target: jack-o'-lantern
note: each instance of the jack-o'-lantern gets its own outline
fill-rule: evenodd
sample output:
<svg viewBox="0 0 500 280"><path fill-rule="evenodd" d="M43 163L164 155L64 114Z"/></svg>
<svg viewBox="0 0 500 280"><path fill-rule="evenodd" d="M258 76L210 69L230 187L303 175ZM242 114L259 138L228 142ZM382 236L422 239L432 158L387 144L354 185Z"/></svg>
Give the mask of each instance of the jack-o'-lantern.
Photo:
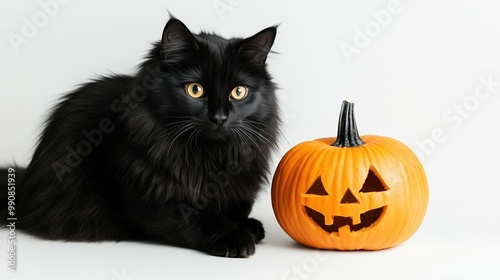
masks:
<svg viewBox="0 0 500 280"><path fill-rule="evenodd" d="M305 245L318 248L345 250L376 250L396 246L411 237L419 227L424 217L428 202L428 189L427 180L422 166L414 153L406 145L392 138L368 135L360 137L357 132L352 103L344 101L340 116L338 134L336 138L324 138L299 144L288 151L277 167L272 184L272 202L275 215L281 227L295 240Z"/></svg>

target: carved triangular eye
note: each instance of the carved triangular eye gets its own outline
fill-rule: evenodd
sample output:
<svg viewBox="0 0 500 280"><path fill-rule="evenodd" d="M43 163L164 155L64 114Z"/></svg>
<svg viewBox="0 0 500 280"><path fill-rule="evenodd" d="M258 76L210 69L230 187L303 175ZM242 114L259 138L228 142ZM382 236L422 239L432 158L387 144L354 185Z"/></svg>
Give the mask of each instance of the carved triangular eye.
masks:
<svg viewBox="0 0 500 280"><path fill-rule="evenodd" d="M328 194L323 185L321 180L321 176L315 180L315 181L306 193L306 194L310 194L327 196Z"/></svg>
<svg viewBox="0 0 500 280"><path fill-rule="evenodd" d="M341 201L341 204L360 203L359 202L352 193L351 190L348 189L344 195Z"/></svg>
<svg viewBox="0 0 500 280"><path fill-rule="evenodd" d="M360 191L361 193L374 192L380 192L388 190L389 188L385 186L385 184L379 178L376 173L378 173L374 167L372 166L369 171L364 183Z"/></svg>

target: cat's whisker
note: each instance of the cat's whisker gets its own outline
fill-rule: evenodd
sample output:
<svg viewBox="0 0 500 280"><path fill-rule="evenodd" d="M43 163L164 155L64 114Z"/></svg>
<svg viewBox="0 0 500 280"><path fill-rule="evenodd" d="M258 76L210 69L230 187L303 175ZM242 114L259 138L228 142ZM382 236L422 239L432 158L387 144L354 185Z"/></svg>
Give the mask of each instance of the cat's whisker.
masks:
<svg viewBox="0 0 500 280"><path fill-rule="evenodd" d="M168 133L170 137L167 137L168 140L174 142L180 136L194 127L194 124L190 123L186 123L184 124L180 124L173 129L169 131L171 133Z"/></svg>
<svg viewBox="0 0 500 280"><path fill-rule="evenodd" d="M193 137L195 137L195 140L197 140L198 140L198 136L202 131L201 129L197 129L195 133L197 134ZM200 150L200 147L198 145L199 141L196 141L195 142L195 145L196 149Z"/></svg>
<svg viewBox="0 0 500 280"><path fill-rule="evenodd" d="M162 118L166 120L175 119L181 119L193 121L194 119L192 117L184 116L167 116Z"/></svg>
<svg viewBox="0 0 500 280"><path fill-rule="evenodd" d="M196 149L199 149L198 144L197 146L198 140L197 142L198 136L198 135L201 131L201 129L200 128L196 128L191 134L188 139L186 144L189 148L191 153L192 153L194 156L195 152L193 149L193 145L191 141L193 141Z"/></svg>
<svg viewBox="0 0 500 280"><path fill-rule="evenodd" d="M262 123L255 121L250 121L244 120L242 123L251 127L256 131L264 135L264 134L272 138L276 137L262 128L266 125ZM281 133L279 130L277 131Z"/></svg>
<svg viewBox="0 0 500 280"><path fill-rule="evenodd" d="M247 139L246 138L240 131L238 128L233 131L235 132L234 134L236 137L237 138L235 142L241 142L246 146L251 146ZM233 135L232 133L231 135Z"/></svg>
<svg viewBox="0 0 500 280"><path fill-rule="evenodd" d="M288 140L285 136L280 128L275 128L276 135L274 135L264 129L262 129L263 123L255 121L251 121L245 120L243 122L248 125L254 128L258 132L269 137L270 138L266 137L270 142L267 143L273 142L274 144L272 145L277 145L277 143L275 143L276 138L277 140L277 135L282 135L281 136L281 140L282 138L291 148L291 145Z"/></svg>
<svg viewBox="0 0 500 280"><path fill-rule="evenodd" d="M262 130L262 126L263 127L267 126L266 124L258 121L250 120L244 120L244 122L260 130L265 133L266 133L271 136L273 136L274 135L270 133L265 131L266 130ZM275 128L275 133L276 131L278 135L284 136L280 126L279 128L279 126Z"/></svg>
<svg viewBox="0 0 500 280"><path fill-rule="evenodd" d="M260 147L260 146L253 138L250 132L244 129L243 125L242 127L240 127L236 130L234 131L239 131L243 137L245 139L250 140L253 144L262 154L262 155L266 155L265 154ZM250 143L249 141L248 143Z"/></svg>
<svg viewBox="0 0 500 280"><path fill-rule="evenodd" d="M268 144L272 144L272 141L271 141L264 135L259 131L263 131L262 130L258 130L255 128L249 125L243 125L245 126L241 126L241 128L249 133L254 135L258 137L259 139ZM245 124L245 122L242 123Z"/></svg>
<svg viewBox="0 0 500 280"><path fill-rule="evenodd" d="M184 121L172 122L173 125L170 125L168 129L162 133L158 135L155 139L155 141L156 141L167 138L166 139L168 140L169 139L168 135L175 135L179 129L181 129L191 121L184 120L186 121Z"/></svg>
<svg viewBox="0 0 500 280"><path fill-rule="evenodd" d="M195 126L196 125L191 122L188 122L188 123L181 127L175 130L175 133L172 133L172 135L169 140L170 144L167 150L167 155L170 154L170 151L172 147L180 136L194 128Z"/></svg>

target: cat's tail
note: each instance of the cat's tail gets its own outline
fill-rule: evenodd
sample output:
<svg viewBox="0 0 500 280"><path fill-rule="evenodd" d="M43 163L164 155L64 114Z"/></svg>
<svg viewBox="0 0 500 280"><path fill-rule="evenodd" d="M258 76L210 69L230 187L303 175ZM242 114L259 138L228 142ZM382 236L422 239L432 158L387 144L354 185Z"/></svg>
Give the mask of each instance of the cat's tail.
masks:
<svg viewBox="0 0 500 280"><path fill-rule="evenodd" d="M16 216L16 211L19 198L19 191L23 182L26 168L16 167L0 168L0 225L3 225L7 223L7 218Z"/></svg>

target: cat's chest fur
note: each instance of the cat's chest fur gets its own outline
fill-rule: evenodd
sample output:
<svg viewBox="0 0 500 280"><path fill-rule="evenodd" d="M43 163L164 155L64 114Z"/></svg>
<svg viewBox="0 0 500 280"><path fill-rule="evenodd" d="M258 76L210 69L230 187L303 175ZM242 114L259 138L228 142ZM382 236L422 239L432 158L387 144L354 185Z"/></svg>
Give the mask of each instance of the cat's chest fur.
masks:
<svg viewBox="0 0 500 280"><path fill-rule="evenodd" d="M248 199L248 196L255 196L262 187L262 183L266 180L268 148L262 147L248 146L241 143L237 144L222 140L215 140L209 143L198 143L189 141L189 134L183 139L171 143L168 133L163 139L151 138L156 140L148 144L148 148L155 147L150 151L135 143L136 139L130 136L126 147L118 147L112 157L127 165L120 165L120 169L112 171L117 181L128 180L123 184L142 187L130 190L147 199L152 198L156 201L183 200L194 202L201 200L207 200L214 205L232 203Z"/></svg>

